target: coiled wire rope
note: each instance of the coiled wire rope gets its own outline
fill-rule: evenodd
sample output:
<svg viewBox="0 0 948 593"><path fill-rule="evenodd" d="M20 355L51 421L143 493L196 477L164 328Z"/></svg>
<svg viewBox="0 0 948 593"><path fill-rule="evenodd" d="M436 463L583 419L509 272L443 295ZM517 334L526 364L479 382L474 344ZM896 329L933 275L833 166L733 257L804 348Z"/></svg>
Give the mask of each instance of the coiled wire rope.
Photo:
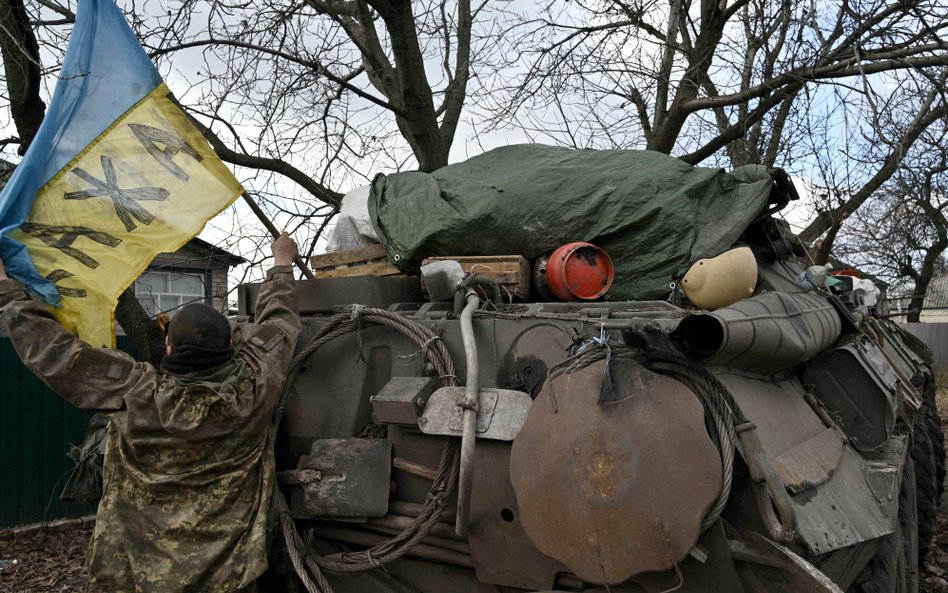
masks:
<svg viewBox="0 0 948 593"><path fill-rule="evenodd" d="M332 588L323 574L322 569L340 573L358 572L372 569L403 556L428 535L438 521L457 482L459 467L459 447L457 438L448 438L443 450L435 478L419 513L405 529L393 537L366 550L321 556L307 552L305 543L297 530L282 492L275 486L274 499L286 548L293 568L309 593L332 593ZM347 312L336 315L329 319L292 359L278 411L275 415L271 438L274 442L290 386L305 361L322 346L336 338L360 329L365 324L381 325L394 329L409 338L419 347L425 368L429 362L444 386L457 385L453 361L441 338L429 328L386 310L355 305Z"/></svg>
<svg viewBox="0 0 948 593"><path fill-rule="evenodd" d="M719 452L722 464L722 487L719 495L701 523L701 532L705 531L717 521L726 506L732 483L735 445L737 441L735 426L747 422L725 386L703 367L679 354L659 349L613 345L603 336L587 345L568 360L551 368L547 380L571 373L599 361L620 358L644 361L648 370L679 380L699 398L705 411L705 423L709 436ZM321 556L306 551L306 545L297 530L281 491L276 486L274 496L284 540L294 570L309 593L333 593L322 571L349 573L373 569L403 556L428 535L438 521L457 482L460 456L458 438L449 438L445 445L432 487L417 517L399 534L366 550ZM348 312L334 316L314 335L292 360L282 398L285 402L289 388L302 365L316 350L333 339L361 328L365 324L382 325L396 330L411 339L419 348L424 362L430 362L445 387L458 384L453 362L441 338L429 328L386 310L357 306ZM282 403L275 421L271 438L275 438L283 408Z"/></svg>
<svg viewBox="0 0 948 593"><path fill-rule="evenodd" d="M722 465L722 488L716 500L702 521L701 532L705 531L715 523L725 508L731 490L735 447L738 439L735 427L746 421L727 388L705 368L679 354L658 349L633 347L611 344L605 336L599 339L586 341L575 356L551 368L547 380L552 381L559 376L572 373L604 359L607 365L616 359L629 359L645 362L646 369L676 379L690 389L701 400L705 413L705 423L708 434L719 453Z"/></svg>

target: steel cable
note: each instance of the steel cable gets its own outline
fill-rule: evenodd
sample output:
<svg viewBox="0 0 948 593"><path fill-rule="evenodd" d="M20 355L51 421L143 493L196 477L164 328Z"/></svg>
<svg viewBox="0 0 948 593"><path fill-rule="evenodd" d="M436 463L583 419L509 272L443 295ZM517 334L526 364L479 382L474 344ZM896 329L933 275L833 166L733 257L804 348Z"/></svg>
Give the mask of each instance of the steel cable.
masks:
<svg viewBox="0 0 948 593"><path fill-rule="evenodd" d="M437 523L457 482L459 463L458 439L450 438L445 445L435 479L419 514L401 533L366 550L321 556L306 552L305 545L294 524L282 494L277 488L275 497L284 538L293 567L309 593L333 593L321 569L342 573L358 572L376 568L405 555L428 534ZM649 369L680 381L696 394L704 408L709 436L719 451L722 464L722 491L701 523L702 532L715 523L726 505L731 488L736 437L735 426L745 420L727 389L704 368L682 356L657 350L648 350L616 345L598 345L551 369L548 380L573 372L598 361L613 357L642 359ZM334 315L291 360L284 400L292 381L306 360L320 347L338 337L357 330L365 323L389 327L409 337L419 348L424 359L429 361L445 386L457 384L453 362L441 338L427 327L385 310L357 307L350 312Z"/></svg>
<svg viewBox="0 0 948 593"><path fill-rule="evenodd" d="M292 565L309 593L332 593L332 588L320 569L343 573L359 572L372 569L403 556L428 535L438 521L457 482L459 467L459 450L456 438L448 438L443 451L435 479L419 514L401 533L366 550L328 555L322 557L307 552L290 514L285 498L277 486L274 495L285 543ZM445 386L457 385L453 361L441 338L429 328L386 310L355 306L349 312L336 315L329 319L294 357L291 361L279 411L275 415L272 438L275 438L290 385L305 361L320 347L338 337L357 330L365 323L380 325L392 328L409 337L420 349L423 360L430 363Z"/></svg>
<svg viewBox="0 0 948 593"><path fill-rule="evenodd" d="M718 450L722 464L722 490L702 521L701 532L705 531L717 521L726 506L732 485L734 454L737 438L735 427L746 421L726 387L706 369L681 355L654 349L647 349L603 343L592 343L578 355L551 368L547 380L551 381L564 374L571 374L596 362L618 358L633 359L644 362L647 369L675 379L684 384L699 398L705 411L705 424L710 438Z"/></svg>

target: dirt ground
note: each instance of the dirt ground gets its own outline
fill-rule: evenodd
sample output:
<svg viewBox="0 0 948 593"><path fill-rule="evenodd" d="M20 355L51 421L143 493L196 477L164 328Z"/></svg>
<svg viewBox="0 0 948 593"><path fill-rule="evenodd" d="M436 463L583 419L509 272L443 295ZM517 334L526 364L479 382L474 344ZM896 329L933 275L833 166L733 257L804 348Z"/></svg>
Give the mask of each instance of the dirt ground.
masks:
<svg viewBox="0 0 948 593"><path fill-rule="evenodd" d="M0 541L0 591L7 593L106 593L91 585L85 571L85 558L87 546L92 532L92 523L70 525L61 529L53 528L45 532L41 530L28 534Z"/></svg>
<svg viewBox="0 0 948 593"><path fill-rule="evenodd" d="M948 516L946 512L945 503L943 499L940 516L939 514L937 526L932 549L923 569L921 591L931 593L948 593Z"/></svg>
<svg viewBox="0 0 948 593"><path fill-rule="evenodd" d="M948 593L948 491L946 491L941 500L937 522L937 527L934 537L932 548L926 560L921 579L921 591L929 593ZM938 382L940 386L937 393L937 402L943 430L948 434L948 373L943 373L939 378Z"/></svg>
<svg viewBox="0 0 948 593"><path fill-rule="evenodd" d="M92 523L86 522L59 528L42 529L12 537L8 534L0 536L0 593L107 593L91 585L85 571L84 564L86 548L92 532ZM921 588L922 593L948 593L948 493L942 500L932 549L922 569ZM948 433L948 383L942 382L943 387L939 392L939 407L943 426Z"/></svg>

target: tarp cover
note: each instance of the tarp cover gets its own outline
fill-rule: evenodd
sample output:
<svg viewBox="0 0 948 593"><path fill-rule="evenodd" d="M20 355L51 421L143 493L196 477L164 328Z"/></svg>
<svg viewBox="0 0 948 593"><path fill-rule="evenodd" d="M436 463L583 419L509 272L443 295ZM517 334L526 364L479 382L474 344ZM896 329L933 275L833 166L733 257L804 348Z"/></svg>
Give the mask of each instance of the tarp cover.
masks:
<svg viewBox="0 0 948 593"><path fill-rule="evenodd" d="M369 213L392 262L403 271L416 271L424 258L434 256L491 255L521 255L530 259L552 252L557 246L574 241L589 241L608 251L615 265L615 280L607 298L614 300L661 298L669 292L669 283L697 259L716 255L731 247L751 221L764 210L775 182L770 170L761 166L745 166L728 173L721 169L694 167L668 155L647 151L613 150L578 150L531 144L498 148L460 163L447 166L432 173L410 172L375 177L369 199Z"/></svg>

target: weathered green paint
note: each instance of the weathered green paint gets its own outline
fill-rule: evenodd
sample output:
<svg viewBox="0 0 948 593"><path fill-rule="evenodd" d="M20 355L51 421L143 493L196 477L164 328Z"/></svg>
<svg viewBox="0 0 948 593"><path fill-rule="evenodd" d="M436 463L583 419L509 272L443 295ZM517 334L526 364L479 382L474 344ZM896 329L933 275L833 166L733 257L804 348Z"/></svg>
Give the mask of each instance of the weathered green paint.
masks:
<svg viewBox="0 0 948 593"><path fill-rule="evenodd" d="M57 396L21 364L8 338L0 336L0 528L95 513L95 506L59 502L59 494L74 463L65 456L71 444L81 444L91 412L76 409ZM120 349L131 352L132 348L126 337L120 337L118 343Z"/></svg>

